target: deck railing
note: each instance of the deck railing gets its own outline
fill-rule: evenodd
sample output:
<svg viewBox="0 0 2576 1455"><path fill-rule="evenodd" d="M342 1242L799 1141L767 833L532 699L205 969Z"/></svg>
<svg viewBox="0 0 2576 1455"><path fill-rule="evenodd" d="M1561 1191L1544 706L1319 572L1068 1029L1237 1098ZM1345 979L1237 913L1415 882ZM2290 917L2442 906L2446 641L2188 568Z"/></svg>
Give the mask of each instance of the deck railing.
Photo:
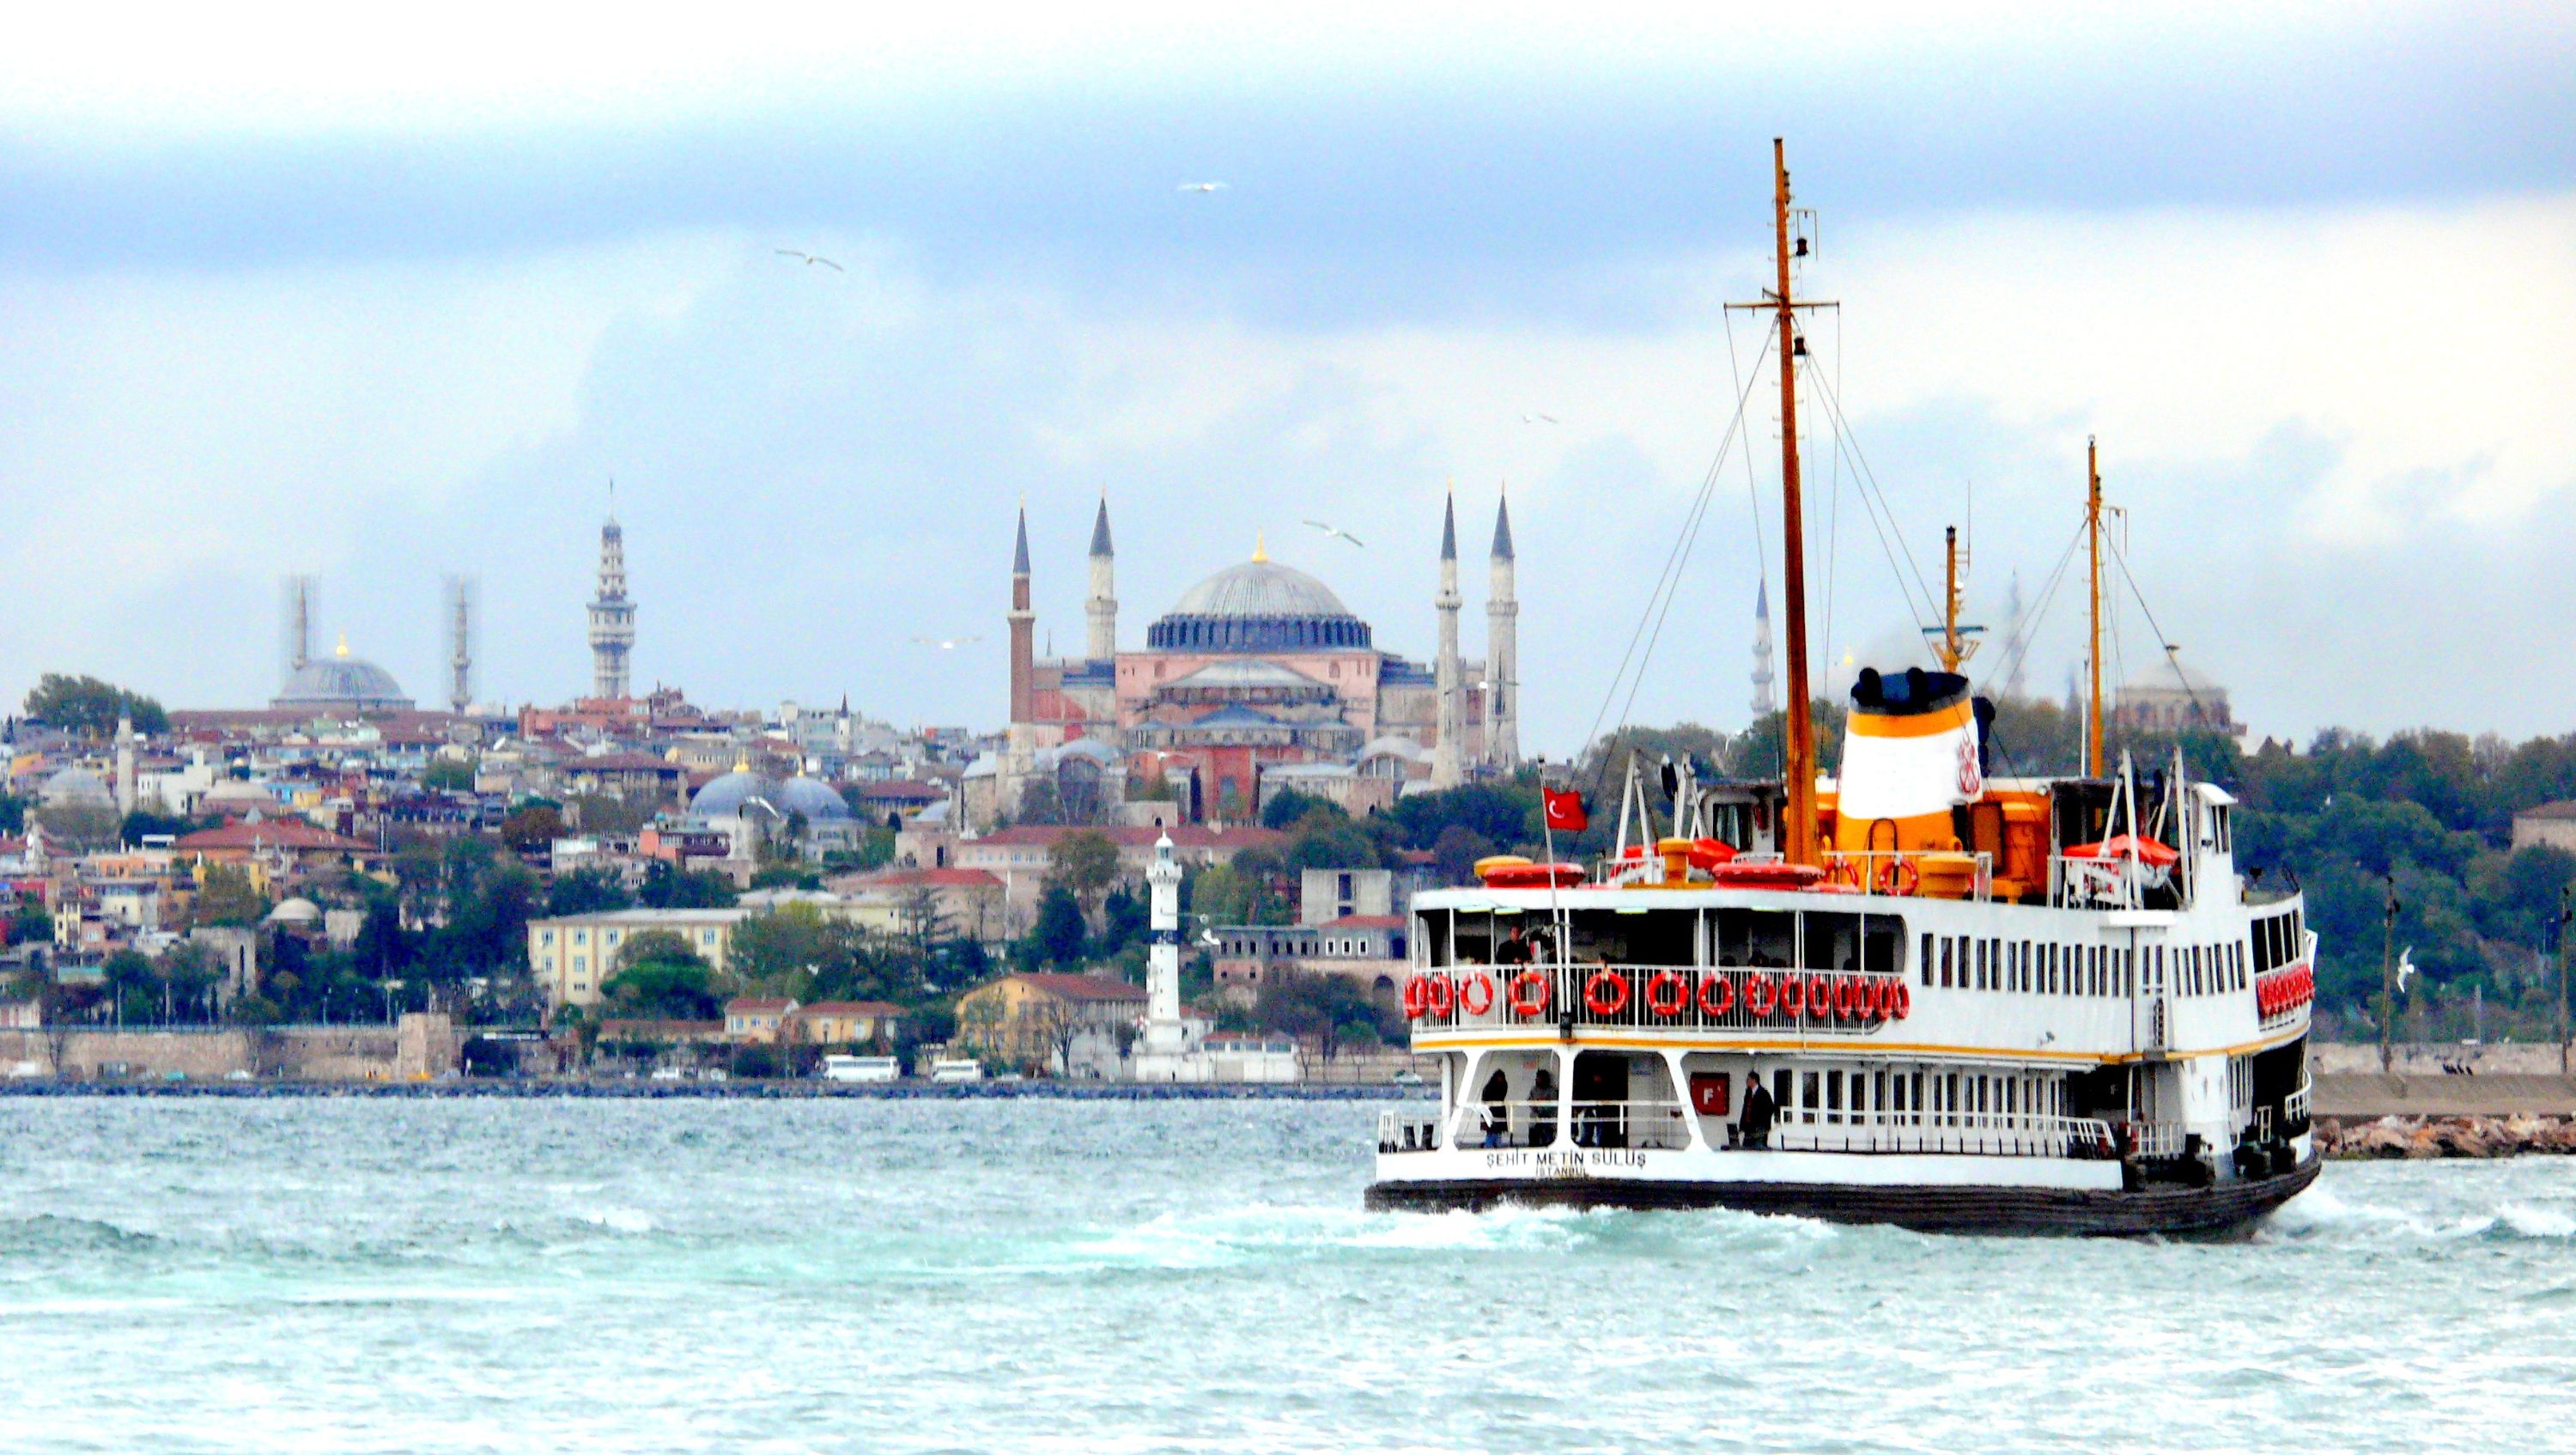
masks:
<svg viewBox="0 0 2576 1455"><path fill-rule="evenodd" d="M1416 1029L1554 1027L1570 1012L1577 1027L1683 1030L1764 1030L1840 1036L1866 1036L1911 1010L1911 996L1899 974L1741 966L1576 965L1533 966L1459 965L1417 972L1405 991L1408 1010L1420 1005Z"/></svg>
<svg viewBox="0 0 2576 1455"><path fill-rule="evenodd" d="M1769 1140L1768 1149L1863 1153L1937 1153L1970 1155L2114 1159L2119 1146L2110 1123L2099 1119L2016 1112L1914 1111L1835 1111L1827 1109L1791 1108L1782 1111Z"/></svg>

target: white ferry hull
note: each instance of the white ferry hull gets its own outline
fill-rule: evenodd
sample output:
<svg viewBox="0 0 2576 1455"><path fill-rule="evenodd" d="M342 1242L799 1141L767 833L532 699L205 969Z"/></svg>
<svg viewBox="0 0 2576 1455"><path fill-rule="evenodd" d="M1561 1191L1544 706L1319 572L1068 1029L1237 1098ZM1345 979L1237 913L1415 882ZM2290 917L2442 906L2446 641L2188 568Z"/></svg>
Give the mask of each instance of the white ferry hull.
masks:
<svg viewBox="0 0 2576 1455"><path fill-rule="evenodd" d="M1946 1176L1929 1165L1844 1168L1838 1181L1790 1180L1800 1163L1819 1157L1846 1164L1859 1159L1824 1154L1727 1153L1738 1164L1721 1176L1637 1176L1643 1167L1550 1166L1543 1175L1461 1175L1380 1180L1366 1191L1366 1205L1375 1211L1477 1211L1503 1205L1647 1210L1716 1208L1857 1224L1886 1224L1923 1232L2113 1236L2217 1234L2238 1230L2265 1216L2314 1182L2321 1165L2312 1155L2285 1174L2191 1187L2165 1184L2123 1191L2117 1164L2036 1161L2002 1182L1991 1165ZM1889 1158L1886 1163L1935 1164L1959 1159Z"/></svg>

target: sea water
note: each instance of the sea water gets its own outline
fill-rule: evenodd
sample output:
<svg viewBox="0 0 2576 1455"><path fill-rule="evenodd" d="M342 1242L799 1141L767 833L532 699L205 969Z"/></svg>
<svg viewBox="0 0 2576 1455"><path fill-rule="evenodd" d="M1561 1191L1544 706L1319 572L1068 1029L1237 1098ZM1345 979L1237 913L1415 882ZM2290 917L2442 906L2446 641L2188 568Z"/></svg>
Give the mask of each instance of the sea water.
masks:
<svg viewBox="0 0 2576 1455"><path fill-rule="evenodd" d="M1355 1102L0 1099L0 1446L11 1451L778 1451L2509 1450L2576 1449L2576 1161L2342 1164L2248 1239L2216 1243L1939 1237L1725 1213L1365 1213L1375 1107Z"/></svg>

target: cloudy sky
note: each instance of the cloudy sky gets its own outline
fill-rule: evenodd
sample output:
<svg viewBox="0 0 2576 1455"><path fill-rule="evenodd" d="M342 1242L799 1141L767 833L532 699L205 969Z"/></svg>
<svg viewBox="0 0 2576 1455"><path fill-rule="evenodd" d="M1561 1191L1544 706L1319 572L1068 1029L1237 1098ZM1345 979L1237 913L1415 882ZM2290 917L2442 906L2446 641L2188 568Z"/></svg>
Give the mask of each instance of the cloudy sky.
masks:
<svg viewBox="0 0 2576 1455"><path fill-rule="evenodd" d="M2562 6L2160 7L2138 20L2071 7L1695 7L1568 22L1569 7L1299 7L1295 19L1213 22L1210 8L951 6L894 18L640 5L562 17L468 4L397 19L335 7L251 22L203 8L21 18L0 59L0 693L53 669L100 673L184 706L249 705L275 690L278 575L318 574L322 623L428 700L442 695L437 604L444 572L481 577L484 697L559 701L587 684L582 614L612 476L640 610L637 676L721 705L838 699L898 722L997 722L1011 509L1029 507L1042 632L1077 646L1089 511L1105 489L1118 533L1123 638L1256 541L1329 582L1394 651L1428 656L1439 500L1454 479L1472 558L1507 480L1520 544L1526 706L1539 750L1578 745L1714 458L1760 340L1718 307L1761 286L1775 134L1820 228L1802 287L1844 305L1816 322L1808 450L1819 658L1902 660L1945 522L1973 520L1972 616L2000 623L2013 579L2034 604L2074 538L2086 436L2098 434L2143 605L2122 586L2121 667L2136 671L2173 640L2261 732L2432 724L2519 734L2576 729L2562 651L2576 623L2576 13ZM1633 717L1742 720L1759 539L1776 551L1776 393L1754 390L1752 471L1728 457ZM2028 656L2030 685L2060 692L2075 662L2081 598L2062 586ZM1481 651L1481 571L1470 560L1467 649ZM1854 480L1864 463L1890 513L1875 526ZM1361 550L1300 525L1310 516L1361 535ZM913 637L982 635L943 655Z"/></svg>

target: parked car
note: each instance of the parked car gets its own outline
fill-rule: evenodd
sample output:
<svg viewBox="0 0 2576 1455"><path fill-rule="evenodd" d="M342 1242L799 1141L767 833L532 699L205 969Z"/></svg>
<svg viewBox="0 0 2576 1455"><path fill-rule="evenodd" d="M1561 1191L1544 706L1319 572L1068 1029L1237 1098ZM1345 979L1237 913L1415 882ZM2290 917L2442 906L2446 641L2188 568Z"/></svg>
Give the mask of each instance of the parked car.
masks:
<svg viewBox="0 0 2576 1455"><path fill-rule="evenodd" d="M945 1058L934 1061L928 1078L935 1083L964 1083L982 1081L983 1073L980 1063L972 1059L960 1058Z"/></svg>

